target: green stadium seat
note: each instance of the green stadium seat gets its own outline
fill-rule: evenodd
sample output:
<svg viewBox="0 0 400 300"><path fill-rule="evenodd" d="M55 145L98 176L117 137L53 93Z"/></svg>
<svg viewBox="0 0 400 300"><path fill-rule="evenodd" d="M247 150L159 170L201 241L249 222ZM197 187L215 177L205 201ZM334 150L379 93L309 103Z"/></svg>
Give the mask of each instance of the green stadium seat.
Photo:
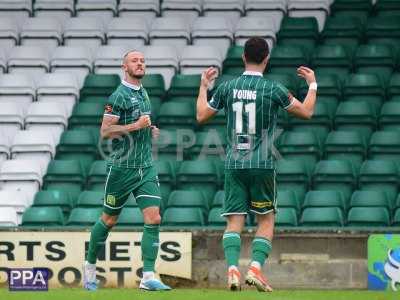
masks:
<svg viewBox="0 0 400 300"><path fill-rule="evenodd" d="M400 12L400 2L396 0L379 0L375 5L375 10L377 10L378 16L380 16L384 13L387 12L391 12L395 11Z"/></svg>
<svg viewBox="0 0 400 300"><path fill-rule="evenodd" d="M309 187L309 172L306 167L303 161L299 160L284 160L282 159L277 161L276 166L276 177L278 190L293 190L296 194L297 198L301 201Z"/></svg>
<svg viewBox="0 0 400 300"><path fill-rule="evenodd" d="M183 155L183 149L178 154L177 148L182 145L178 145L177 138L177 131L172 129L165 129L160 131L160 137L153 142L154 152L153 159L157 161L162 154L166 159L177 161L177 155ZM180 143L187 138L183 133L180 139Z"/></svg>
<svg viewBox="0 0 400 300"><path fill-rule="evenodd" d="M213 197L212 207L222 207L224 204L225 197L225 193L224 190L221 190L216 192L214 198Z"/></svg>
<svg viewBox="0 0 400 300"><path fill-rule="evenodd" d="M350 207L384 207L388 209L388 211L391 211L394 206L394 203L390 202L386 195L383 191L355 191L352 196L350 202Z"/></svg>
<svg viewBox="0 0 400 300"><path fill-rule="evenodd" d="M167 226L184 228L197 227L204 226L205 224L204 216L202 210L199 208L181 208L173 207L171 208L167 208L163 216L163 223L162 221L163 226Z"/></svg>
<svg viewBox="0 0 400 300"><path fill-rule="evenodd" d="M205 123L201 125L197 124L198 131L199 130L203 131L207 131L213 129L214 129L225 135L226 131L226 120L225 111L222 109L217 112L217 114L213 116L210 120Z"/></svg>
<svg viewBox="0 0 400 300"><path fill-rule="evenodd" d="M178 188L182 189L186 189L188 187L196 187L203 188L207 190L212 190L213 192L211 196L215 194L218 183L218 174L216 168L214 164L211 160L196 160L192 161L184 161L181 165L177 175Z"/></svg>
<svg viewBox="0 0 400 300"><path fill-rule="evenodd" d="M128 196L128 198L124 206L125 207L138 207L138 205L135 198L132 193ZM163 207L163 203L161 203L161 210Z"/></svg>
<svg viewBox="0 0 400 300"><path fill-rule="evenodd" d="M88 189L92 191L104 191L104 187L107 175L107 165L106 161L102 160L98 160L93 162L90 169L88 177Z"/></svg>
<svg viewBox="0 0 400 300"><path fill-rule="evenodd" d="M288 123L288 121L289 115L286 110L280 109L278 111L277 127L278 131L280 129L290 129Z"/></svg>
<svg viewBox="0 0 400 300"><path fill-rule="evenodd" d="M49 206L40 206L38 207L31 207L25 210L22 217L22 226L48 227L55 226L64 226L64 218L62 210L60 207Z"/></svg>
<svg viewBox="0 0 400 300"><path fill-rule="evenodd" d="M143 215L141 211L138 207L124 207L124 208L118 218L118 220L116 226L119 227L142 227L144 223Z"/></svg>
<svg viewBox="0 0 400 300"><path fill-rule="evenodd" d="M385 191L387 196L390 201L396 197L398 190L398 183L399 179L397 166L390 161L380 160L368 160L363 163L360 170L359 181L359 186L361 190L378 190Z"/></svg>
<svg viewBox="0 0 400 300"><path fill-rule="evenodd" d="M383 207L354 207L349 210L348 215L347 226L351 226L356 227L360 226L365 227L365 226L370 227L374 226L381 227L389 226L390 222L389 212L388 212L387 208Z"/></svg>
<svg viewBox="0 0 400 300"><path fill-rule="evenodd" d="M347 202L346 204L340 192L332 190L332 191L327 190L325 191L310 191L306 194L305 199L303 203L303 209L309 208L312 207L337 207L341 209L342 211L346 211L347 207Z"/></svg>
<svg viewBox="0 0 400 300"><path fill-rule="evenodd" d="M172 79L170 88L168 91L168 97L197 97L198 91L200 84L200 75L188 75L176 74Z"/></svg>
<svg viewBox="0 0 400 300"><path fill-rule="evenodd" d="M369 44L367 45L360 45L356 52L354 61L355 69L356 73L377 74L385 83L389 80L394 69L396 64L396 58L395 54L392 49L389 45L380 44L374 45Z"/></svg>
<svg viewBox="0 0 400 300"><path fill-rule="evenodd" d="M366 36L369 43L387 44L391 44L398 47L398 39L400 36L400 19L396 16L387 16L381 17L369 18L367 23L366 30Z"/></svg>
<svg viewBox="0 0 400 300"><path fill-rule="evenodd" d="M354 131L333 131L329 133L329 134L325 142L325 158L328 160L346 160L352 163L354 170L359 170L362 163L366 156L366 143L360 132Z"/></svg>
<svg viewBox="0 0 400 300"><path fill-rule="evenodd" d="M375 131L372 136L369 144L368 157L374 160L389 160L399 165L400 145L400 132L396 131Z"/></svg>
<svg viewBox="0 0 400 300"><path fill-rule="evenodd" d="M152 120L156 120L164 97L166 92L165 89L165 85L164 80L161 74L147 74L142 78L141 82L148 94L150 99L151 105L152 116Z"/></svg>
<svg viewBox="0 0 400 300"><path fill-rule="evenodd" d="M340 81L336 75L328 74L321 74L317 73L318 83L318 99L317 104L324 104L328 105L329 113L332 119L337 107L338 102L341 101L342 94ZM308 85L306 81L301 81L299 89L299 95L300 99L304 99L308 91Z"/></svg>
<svg viewBox="0 0 400 300"><path fill-rule="evenodd" d="M72 130L68 130L63 132L61 136L60 141L56 149L56 159L65 160L79 160L85 173L88 171L97 154L97 143L91 132L87 130L79 129Z"/></svg>
<svg viewBox="0 0 400 300"><path fill-rule="evenodd" d="M226 139L226 135L221 134L221 133L214 129L209 129L211 130L196 133L196 138L195 142L192 147L188 148L188 155L193 159L199 159L216 158L225 159L225 148L227 143Z"/></svg>
<svg viewBox="0 0 400 300"><path fill-rule="evenodd" d="M277 203L279 210L282 208L294 208L298 214L299 210L300 212L300 206L301 208L300 202L296 196L296 192L289 190L278 190L277 193Z"/></svg>
<svg viewBox="0 0 400 300"><path fill-rule="evenodd" d="M284 133L281 138L279 144L278 149L280 153L284 159L294 159L303 160L309 168L310 173L316 163L321 157L321 152L319 140L313 132L289 132Z"/></svg>
<svg viewBox="0 0 400 300"><path fill-rule="evenodd" d="M225 60L223 62L223 74L237 76L243 73L244 67L243 61L242 58L243 50L243 46L231 46L228 50Z"/></svg>
<svg viewBox="0 0 400 300"><path fill-rule="evenodd" d="M80 164L78 160L54 160L49 163L46 174L44 177L43 190L59 190L67 192L74 203L75 203L78 196L84 186L85 180L85 175Z"/></svg>
<svg viewBox="0 0 400 300"><path fill-rule="evenodd" d="M79 104L75 105L71 116L69 120L69 126L71 129L78 128L95 128L99 129L101 124L104 112L104 103L98 103L84 102Z"/></svg>
<svg viewBox="0 0 400 300"><path fill-rule="evenodd" d="M365 11L367 12L373 9L372 1L368 0L335 0L332 5L332 8L334 12L343 10L346 11L350 10L359 11Z"/></svg>
<svg viewBox="0 0 400 300"><path fill-rule="evenodd" d="M272 49L269 61L269 66L268 70L272 73L277 73L273 70L277 69L281 73L292 74L299 66L303 65L307 65L309 60L304 50L301 46L291 45L277 45Z"/></svg>
<svg viewBox="0 0 400 300"><path fill-rule="evenodd" d="M360 20L356 17L344 17L336 16L327 18L324 28L321 34L321 39L325 45L339 45L343 46L346 50L348 54L352 54L358 45L361 40L363 32L362 24Z"/></svg>
<svg viewBox="0 0 400 300"><path fill-rule="evenodd" d="M343 46L339 45L321 45L315 50L313 59L312 60L312 64L316 72L323 74L333 74L338 76L341 78L347 75L350 71L352 66L352 62L351 58L346 50Z"/></svg>
<svg viewBox="0 0 400 300"><path fill-rule="evenodd" d="M368 11L358 10L341 10L335 12L333 17L343 19L347 19L345 18L352 19L356 19L361 23L362 29L362 33L364 33L364 29L367 22L369 16L369 12Z"/></svg>
<svg viewBox="0 0 400 300"><path fill-rule="evenodd" d="M214 93L221 84L231 80L236 79L236 76L228 74L220 74L215 80L215 82L211 92Z"/></svg>
<svg viewBox="0 0 400 300"><path fill-rule="evenodd" d="M161 105L160 110L157 121L160 127L164 129L194 129L197 123L195 116L195 110L194 103L184 102L166 102Z"/></svg>
<svg viewBox="0 0 400 300"><path fill-rule="evenodd" d="M341 192L345 200L348 200L350 197L356 184L356 179L352 165L348 161L340 160L322 160L316 165L313 177L313 190L333 190Z"/></svg>
<svg viewBox="0 0 400 300"><path fill-rule="evenodd" d="M275 219L275 225L278 227L294 227L298 225L297 214L295 208L286 207L284 208L280 208L277 213Z"/></svg>
<svg viewBox="0 0 400 300"><path fill-rule="evenodd" d="M165 85L163 77L161 74L146 74L141 80L141 82L143 86L146 90L150 98L156 97L161 99L164 97L165 93Z"/></svg>
<svg viewBox="0 0 400 300"><path fill-rule="evenodd" d="M398 226L396 227L400 226L400 208L398 208L395 213L393 219L392 227L393 226Z"/></svg>
<svg viewBox="0 0 400 300"><path fill-rule="evenodd" d="M311 207L305 209L302 214L300 221L301 226L318 227L340 227L344 225L343 213L340 208L336 207Z"/></svg>
<svg viewBox="0 0 400 300"><path fill-rule="evenodd" d="M373 131L375 131L377 124L377 119L376 112L373 106L369 104L360 105L360 102L354 101L340 103L336 112L334 123L335 125L335 130L346 131L358 131L364 136L369 137Z"/></svg>
<svg viewBox="0 0 400 300"><path fill-rule="evenodd" d="M343 90L344 99L347 101L360 101L369 103L373 105L376 110L380 108L385 98L385 89L381 80L376 74L352 74L347 77Z"/></svg>
<svg viewBox="0 0 400 300"><path fill-rule="evenodd" d="M297 118L293 116L289 115L288 120L288 126L295 131L301 131L299 132L309 131L313 132L318 139L322 142L325 138L331 129L333 125L333 118L332 113L329 109L329 106L322 102L317 102L314 109L314 114L310 120L305 120Z"/></svg>
<svg viewBox="0 0 400 300"><path fill-rule="evenodd" d="M379 117L378 115L378 120L380 129L387 131L399 131L400 129L400 103L395 102L391 101L393 102L388 102L383 105Z"/></svg>
<svg viewBox="0 0 400 300"><path fill-rule="evenodd" d="M226 220L225 218L221 216L222 211L222 207L215 207L211 209L208 216L208 226L211 227L225 227L226 225Z"/></svg>
<svg viewBox="0 0 400 300"><path fill-rule="evenodd" d="M48 191L40 191L35 194L33 204L32 206L39 206L37 207L46 206L57 206L61 208L64 214L65 215L69 213L72 208L73 204L70 200L69 195L66 191L60 190L50 190Z"/></svg>
<svg viewBox="0 0 400 300"><path fill-rule="evenodd" d="M205 217L207 215L209 208L209 202L205 198L204 194L200 191L188 190L175 190L171 192L168 201L167 208L174 207L193 207L200 208L203 212Z"/></svg>
<svg viewBox="0 0 400 300"><path fill-rule="evenodd" d="M318 29L318 25L317 20L313 17L285 17L282 22L280 30L277 36L279 45L297 45L301 46L305 49L306 53L310 53L315 46L319 34Z"/></svg>
<svg viewBox="0 0 400 300"><path fill-rule="evenodd" d="M266 79L274 81L279 83L286 87L292 94L296 96L298 93L297 89L298 89L297 83L297 79L293 73L293 69L290 73L291 74L285 73L269 73L264 76Z"/></svg>
<svg viewBox="0 0 400 300"><path fill-rule="evenodd" d="M88 74L85 79L84 84L80 92L80 98L84 98L88 96L103 96L107 97L111 95L121 82L119 75L113 74Z"/></svg>
<svg viewBox="0 0 400 300"><path fill-rule="evenodd" d="M102 207L104 202L104 192L96 191L84 191L79 195L77 203L76 207L80 207L87 208Z"/></svg>
<svg viewBox="0 0 400 300"><path fill-rule="evenodd" d="M400 74L398 73L394 73L396 74L393 74L388 85L387 90L389 100L391 100L395 98L400 98Z"/></svg>
<svg viewBox="0 0 400 300"><path fill-rule="evenodd" d="M154 165L157 170L159 180L160 184L161 195L164 203L166 204L170 194L172 190L176 183L175 173L172 165L170 161L164 161L160 160L162 161L156 161L155 160Z"/></svg>
<svg viewBox="0 0 400 300"><path fill-rule="evenodd" d="M83 226L88 227L93 226L96 221L97 223L97 221L101 215L102 211L102 208L75 208L72 210L66 225L69 226Z"/></svg>

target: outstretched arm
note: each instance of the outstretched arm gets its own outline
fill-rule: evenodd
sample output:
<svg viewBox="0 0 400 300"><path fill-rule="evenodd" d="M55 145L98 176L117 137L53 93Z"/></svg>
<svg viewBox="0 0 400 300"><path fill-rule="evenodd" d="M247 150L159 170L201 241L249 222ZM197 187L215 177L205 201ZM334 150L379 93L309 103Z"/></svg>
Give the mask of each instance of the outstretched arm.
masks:
<svg viewBox="0 0 400 300"><path fill-rule="evenodd" d="M216 78L217 74L217 70L215 68L209 67L207 70L203 71L201 78L201 82L198 95L197 102L197 111L196 116L197 120L200 124L204 123L217 113L217 110L212 109L207 102L207 92L208 88L212 81Z"/></svg>
<svg viewBox="0 0 400 300"><path fill-rule="evenodd" d="M313 70L309 68L301 66L297 70L297 75L305 79L309 85L309 89L305 99L303 103L294 98L293 97L290 107L286 110L291 114L302 119L311 119L314 112L315 102L316 104L317 86L315 76Z"/></svg>

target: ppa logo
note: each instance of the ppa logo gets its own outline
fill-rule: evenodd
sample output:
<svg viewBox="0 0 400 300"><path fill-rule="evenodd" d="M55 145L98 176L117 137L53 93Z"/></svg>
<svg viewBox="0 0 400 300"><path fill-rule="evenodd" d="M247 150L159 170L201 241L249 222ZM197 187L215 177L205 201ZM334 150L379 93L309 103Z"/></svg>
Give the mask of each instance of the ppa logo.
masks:
<svg viewBox="0 0 400 300"><path fill-rule="evenodd" d="M11 269L8 269L8 275L9 291L48 291L48 287L49 271L47 268L31 268L33 269L25 268L15 268Z"/></svg>

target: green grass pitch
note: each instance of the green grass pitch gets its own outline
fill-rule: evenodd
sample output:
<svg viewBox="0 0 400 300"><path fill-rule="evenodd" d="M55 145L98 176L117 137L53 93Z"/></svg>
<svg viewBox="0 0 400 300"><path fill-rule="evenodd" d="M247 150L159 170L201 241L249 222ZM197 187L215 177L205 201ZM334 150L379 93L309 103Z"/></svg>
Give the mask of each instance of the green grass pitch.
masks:
<svg viewBox="0 0 400 300"><path fill-rule="evenodd" d="M372 292L368 291L304 291L300 290L294 291L276 291L272 293L259 293L253 290L247 290L239 292L231 292L223 290L209 289L178 289L168 292L148 292L135 289L103 289L96 292L88 292L81 289L55 289L48 292L10 292L6 289L0 289L0 299L9 300L93 300L101 299L108 300L202 300L259 300L263 299L274 300L390 300L399 299L399 293Z"/></svg>

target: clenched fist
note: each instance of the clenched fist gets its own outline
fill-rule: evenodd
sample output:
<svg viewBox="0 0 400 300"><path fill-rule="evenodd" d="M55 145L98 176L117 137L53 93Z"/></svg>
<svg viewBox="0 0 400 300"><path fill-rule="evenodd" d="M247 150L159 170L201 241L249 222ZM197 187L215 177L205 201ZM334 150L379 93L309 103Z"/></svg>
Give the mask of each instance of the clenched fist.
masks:
<svg viewBox="0 0 400 300"><path fill-rule="evenodd" d="M137 129L141 129L146 128L151 126L151 120L149 115L141 115L137 122L135 122Z"/></svg>

